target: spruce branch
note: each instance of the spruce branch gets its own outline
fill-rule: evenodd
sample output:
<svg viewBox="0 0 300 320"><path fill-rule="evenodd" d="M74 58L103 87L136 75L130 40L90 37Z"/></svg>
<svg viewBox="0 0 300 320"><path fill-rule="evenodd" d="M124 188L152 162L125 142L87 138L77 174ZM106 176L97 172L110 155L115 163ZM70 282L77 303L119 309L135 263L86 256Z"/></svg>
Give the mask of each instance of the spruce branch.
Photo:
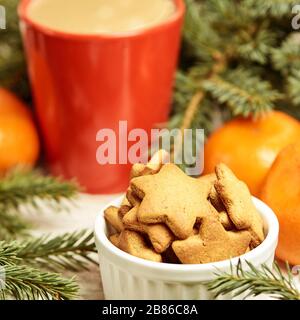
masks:
<svg viewBox="0 0 300 320"><path fill-rule="evenodd" d="M72 299L76 297L78 292L78 287L74 280L75 279L66 279L55 273L45 272L31 267L27 265L21 265L22 259L18 254L23 245L17 241L7 242L2 240L0 243L0 271L1 275L0 280L0 299L6 299L11 297L22 300L25 299L47 299L57 299L61 300Z"/></svg>
<svg viewBox="0 0 300 320"><path fill-rule="evenodd" d="M205 7L198 3L193 0L186 0L186 15L183 36L184 40L187 45L187 50L192 54L199 58L203 59L206 61L211 61L213 56L218 50L222 41L221 37L218 34L207 21L205 21L201 18L204 14L209 20L210 18L209 11L205 10Z"/></svg>
<svg viewBox="0 0 300 320"><path fill-rule="evenodd" d="M0 266L11 265L17 264L19 262L19 258L17 257L17 253L20 247L20 245L15 241L7 242L9 241L0 241Z"/></svg>
<svg viewBox="0 0 300 320"><path fill-rule="evenodd" d="M251 14L256 17L273 17L280 18L284 16L291 16L292 12L292 7L300 2L293 0L263 0L259 1L255 0L242 0L241 5L246 7L249 10L251 10Z"/></svg>
<svg viewBox="0 0 300 320"><path fill-rule="evenodd" d="M218 47L219 52L221 52L226 56L228 60L243 60L265 65L268 61L269 55L272 47L276 45L277 36L270 26L270 21L267 19L263 21L256 21L251 14L251 10L247 6L243 6L240 2L236 1L228 0L221 1L217 0L213 0L209 1L206 1L209 13L214 15L214 19L212 19L210 24L222 40Z"/></svg>
<svg viewBox="0 0 300 320"><path fill-rule="evenodd" d="M197 66L187 73L178 72L176 78L174 101L174 114L171 118L168 125L169 129L178 128L203 128L207 136L212 130L212 126L213 116L211 111L215 109L208 99L199 94L201 92L201 83L199 79L199 70Z"/></svg>
<svg viewBox="0 0 300 320"><path fill-rule="evenodd" d="M289 76L287 80L288 82L288 93L294 105L299 106L300 104L300 69L292 72L291 76Z"/></svg>
<svg viewBox="0 0 300 320"><path fill-rule="evenodd" d="M249 8L246 9L245 7L240 5L239 1L225 0L220 1L218 0L210 0L206 1L208 10L212 16L211 20L213 23L214 29L218 31L218 34L223 34L221 35L227 34L226 41L228 36L228 31L231 31L235 29L248 28L249 24L251 21L251 15L249 15Z"/></svg>
<svg viewBox="0 0 300 320"><path fill-rule="evenodd" d="M8 240L14 238L18 236L25 236L28 234L28 230L30 226L30 224L23 219L23 217L19 214L10 210L8 211L0 205L0 240Z"/></svg>
<svg viewBox="0 0 300 320"><path fill-rule="evenodd" d="M243 29L237 33L236 40L236 50L239 56L248 61L256 62L263 65L267 63L271 52L276 43L276 36L274 32L269 28L268 22L262 24L255 28L251 25L247 29Z"/></svg>
<svg viewBox="0 0 300 320"><path fill-rule="evenodd" d="M22 243L16 243L16 257L20 259L23 263L37 267L46 268L55 271L65 269L76 272L83 270L88 270L87 262L97 264L90 256L90 254L96 252L95 244L93 238L93 233L86 230L81 230L70 233L66 233L55 237L51 237L47 235L34 239L30 239Z"/></svg>
<svg viewBox="0 0 300 320"><path fill-rule="evenodd" d="M275 298L283 300L300 300L300 294L297 290L293 281L289 265L287 263L287 277L284 276L277 263L275 263L272 271L267 265L263 264L260 269L256 268L252 263L246 261L246 267L243 266L240 260L235 269L231 264L231 272L227 273L216 272L216 279L215 279L207 283L207 286L210 291L214 292L216 297L230 293L235 297L245 294L245 298L252 296L256 296L262 294L267 294L271 295Z"/></svg>
<svg viewBox="0 0 300 320"><path fill-rule="evenodd" d="M18 94L27 99L29 98L29 87L27 77L26 67L23 50L19 27L17 11L17 5L19 4L19 0L0 0L0 5L2 5L6 8L7 18L7 26L6 30L0 30L1 35L0 40L0 86L5 86L15 90Z"/></svg>
<svg viewBox="0 0 300 320"><path fill-rule="evenodd" d="M296 69L297 71L300 67L300 40L298 35L292 34L282 43L281 47L272 50L271 58L275 69L281 71L283 75L290 74L291 70Z"/></svg>
<svg viewBox="0 0 300 320"><path fill-rule="evenodd" d="M42 271L38 268L60 271L64 269L72 271L88 270L87 262L96 263L89 255L95 251L95 245L93 239L93 233L86 230L68 233L54 237L44 236L23 241L0 241L0 271L5 277L4 283L0 283L0 298L5 299L11 296L17 299L74 299L77 295L78 287L74 279L66 279L55 273Z"/></svg>
<svg viewBox="0 0 300 320"><path fill-rule="evenodd" d="M201 103L205 97L203 92L201 91L197 91L192 98L188 106L185 111L180 128L180 131L183 136L184 134L186 129L192 128L193 123L195 118L195 114L196 114L199 108L201 108ZM173 147L171 150L170 156L172 160L176 159L177 155ZM195 138L194 136L193 141Z"/></svg>
<svg viewBox="0 0 300 320"><path fill-rule="evenodd" d="M76 272L89 269L87 263L96 263L90 256L90 254L96 252L96 250L93 238L93 232L89 232L88 230L82 230L51 237L48 235L41 236L41 237L28 239L24 241L11 241L13 242L3 241L0 242L0 265L6 265L12 262L15 264L21 263L32 267L50 269L48 270L55 271L68 270Z"/></svg>
<svg viewBox="0 0 300 320"><path fill-rule="evenodd" d="M201 91L197 91L192 98L185 112L182 123L181 128L180 128L182 132L186 129L190 128L192 124L194 117L200 104L204 97L204 93Z"/></svg>
<svg viewBox="0 0 300 320"><path fill-rule="evenodd" d="M55 209L59 209L63 207L63 200L67 199L70 200L75 196L78 189L77 185L71 182L65 182L57 178L42 175L36 171L28 171L17 169L4 176L0 181L0 202L3 207L7 209L18 209L21 204L29 204L36 208L39 208L39 200L47 201L48 205L52 205Z"/></svg>
<svg viewBox="0 0 300 320"><path fill-rule="evenodd" d="M4 288L0 290L0 299L6 299L11 297L11 296L18 300L35 300L39 299L48 300L52 299L57 300L67 300L76 298L78 293L78 286L72 277L72 279L66 279L55 273L46 272L23 265L16 265L10 264L1 268L4 268L5 278Z"/></svg>
<svg viewBox="0 0 300 320"><path fill-rule="evenodd" d="M199 83L197 83L196 77L191 77L190 74L185 73L179 70L176 74L175 88L174 97L174 105L175 111L176 113L180 112L184 112L189 102L199 87Z"/></svg>
<svg viewBox="0 0 300 320"><path fill-rule="evenodd" d="M205 135L208 136L213 131L215 119L219 117L220 111L214 102L205 95L201 87L201 83L203 78L202 70L201 66L197 65L189 70L186 74L182 71L177 73L174 97L174 115L170 118L168 127L171 129L177 128L186 129L195 129L199 128L204 129ZM212 74L219 72L223 67L223 62L220 58L220 61L213 63L210 69L206 71Z"/></svg>
<svg viewBox="0 0 300 320"><path fill-rule="evenodd" d="M273 89L270 83L259 78L258 76L252 75L250 71L243 69L235 69L237 70L230 71L222 77L218 76L214 77L203 82L203 88L207 91L222 104L227 104L235 115L240 115L247 116L252 115L256 116L260 114L268 111L274 108L274 102L281 97L280 93Z"/></svg>

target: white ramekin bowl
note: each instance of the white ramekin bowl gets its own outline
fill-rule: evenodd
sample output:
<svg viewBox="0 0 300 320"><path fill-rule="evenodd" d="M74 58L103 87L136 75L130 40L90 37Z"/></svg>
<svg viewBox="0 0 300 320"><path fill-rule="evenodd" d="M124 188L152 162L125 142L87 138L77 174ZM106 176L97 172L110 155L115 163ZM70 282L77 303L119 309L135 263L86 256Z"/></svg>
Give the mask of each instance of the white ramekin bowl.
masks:
<svg viewBox="0 0 300 320"><path fill-rule="evenodd" d="M182 265L152 262L132 256L118 249L111 243L107 237L107 226L104 217L104 210L102 210L96 220L95 229L95 238L98 251L103 288L106 299L113 300L139 300L146 299L150 300L171 299L178 300L191 299L204 300L213 299L213 293L207 290L204 282L214 279L216 271L230 272L230 265L236 265L239 259L251 262L254 266L258 267L262 264L272 265L278 240L279 226L277 218L271 209L261 201L253 197L253 201L263 219L266 237L262 244L253 250L239 257L214 263L187 265ZM109 206L120 206L123 196L109 203ZM232 299L231 294L221 297L221 299Z"/></svg>

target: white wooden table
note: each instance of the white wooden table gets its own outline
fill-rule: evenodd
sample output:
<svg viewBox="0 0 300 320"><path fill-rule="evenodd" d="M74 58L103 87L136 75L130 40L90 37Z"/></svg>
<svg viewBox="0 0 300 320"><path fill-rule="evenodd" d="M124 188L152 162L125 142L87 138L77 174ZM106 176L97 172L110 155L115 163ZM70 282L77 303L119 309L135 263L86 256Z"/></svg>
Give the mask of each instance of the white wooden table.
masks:
<svg viewBox="0 0 300 320"><path fill-rule="evenodd" d="M43 213L38 213L28 216L34 226L33 235L50 234L48 233L55 235L70 231L74 231L82 228L93 229L96 216L107 203L121 195L101 196L95 196L84 194L80 194L78 198L75 202L75 206L73 206L69 212L62 212L58 213L46 208ZM95 300L104 299L100 276L99 267L92 265L89 271L84 271L77 274L77 279L80 286L80 299L90 299ZM73 273L67 272L63 275L69 277L74 275ZM300 291L300 284L299 277L297 277L297 284ZM268 299L267 295L260 298ZM94 259L97 259L96 254Z"/></svg>

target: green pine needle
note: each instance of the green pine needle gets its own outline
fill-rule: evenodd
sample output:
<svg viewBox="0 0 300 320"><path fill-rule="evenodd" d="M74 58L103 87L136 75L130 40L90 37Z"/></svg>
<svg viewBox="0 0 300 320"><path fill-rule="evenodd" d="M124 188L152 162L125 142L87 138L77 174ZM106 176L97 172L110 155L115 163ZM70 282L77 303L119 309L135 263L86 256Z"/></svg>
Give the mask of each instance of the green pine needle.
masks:
<svg viewBox="0 0 300 320"><path fill-rule="evenodd" d="M0 241L0 265L10 264L9 262L26 264L35 267L49 269L53 271L57 271L68 270L76 272L89 269L87 263L96 263L90 256L90 254L96 252L96 250L93 238L93 233L86 230L76 231L77 232L67 233L53 237L47 236L47 235L22 241L14 241L10 242L4 241Z"/></svg>
<svg viewBox="0 0 300 320"><path fill-rule="evenodd" d="M18 235L19 236L26 235L30 226L24 219L19 209L22 204L27 206L22 209L38 209L46 205L57 211L69 208L69 204L77 194L78 186L72 182L65 182L60 179L49 176L44 176L37 171L33 171L18 168L13 170L0 179L0 217L1 221L0 230L0 240L14 238Z"/></svg>
<svg viewBox="0 0 300 320"><path fill-rule="evenodd" d="M42 271L39 268L55 271L69 270L76 272L83 270L88 270L88 263L96 263L89 255L95 252L95 245L93 239L93 233L86 230L69 233L54 237L44 236L23 241L0 241L0 298L5 299L11 296L17 299L74 299L77 295L78 291L78 287L74 279L66 279L55 273ZM1 281L1 275L5 274L5 282Z"/></svg>
<svg viewBox="0 0 300 320"><path fill-rule="evenodd" d="M295 106L300 106L300 69L298 70L293 71L291 76L289 76L288 81L288 92L291 99Z"/></svg>
<svg viewBox="0 0 300 320"><path fill-rule="evenodd" d="M20 261L17 255L18 250L20 250L20 245L18 245L18 243L14 241L9 242L7 241L1 241L0 244L0 266L11 265L17 264Z"/></svg>
<svg viewBox="0 0 300 320"><path fill-rule="evenodd" d="M67 233L55 237L51 237L46 235L36 239L30 239L22 243L17 244L20 248L17 252L16 256L21 259L23 263L29 264L36 267L40 267L58 271L64 269L76 272L83 270L88 270L87 262L97 264L90 256L90 254L96 252L93 233L86 230L76 231L77 232Z"/></svg>
<svg viewBox="0 0 300 320"><path fill-rule="evenodd" d="M2 5L6 8L7 18L7 26L6 30L0 30L0 86L8 87L15 90L18 94L27 99L29 98L29 87L26 72L26 67L22 43L20 35L18 17L16 8L20 0L0 0L0 5Z"/></svg>
<svg viewBox="0 0 300 320"><path fill-rule="evenodd" d="M36 208L40 207L40 200L44 200L43 203L47 202L48 206L52 206L56 209L65 208L63 201L67 199L71 200L77 194L78 187L75 183L69 182L65 182L60 179L49 176L44 176L36 171L29 171L18 169L8 174L0 180L0 202L3 207L7 208L18 209L21 204L28 204Z"/></svg>
<svg viewBox="0 0 300 320"><path fill-rule="evenodd" d="M223 36L227 33L226 40L227 41L231 39L228 36L228 31L232 32L235 28L238 30L245 28L248 28L251 21L251 15L249 15L249 9L241 5L238 1L228 0L210 0L205 2L205 7L206 7L214 28L217 32ZM224 38L221 39L224 40Z"/></svg>
<svg viewBox="0 0 300 320"><path fill-rule="evenodd" d="M292 11L292 7L296 4L300 3L299 2L295 0L258 0L260 1L254 0L246 0L242 1L241 5L245 6L248 10L251 10L251 14L254 16L267 17L275 17L279 18L286 15L291 16Z"/></svg>
<svg viewBox="0 0 300 320"><path fill-rule="evenodd" d="M47 300L68 300L77 298L79 288L74 279L68 279L62 278L59 274L41 271L24 265L8 265L4 267L5 275L5 284L3 289L0 289L0 299L9 299L11 296L18 300L36 300L40 299Z"/></svg>
<svg viewBox="0 0 300 320"><path fill-rule="evenodd" d="M282 43L281 47L272 50L272 54L271 58L275 69L281 71L283 75L289 74L291 70L299 70L300 66L300 40L298 34L292 34Z"/></svg>
<svg viewBox="0 0 300 320"><path fill-rule="evenodd" d="M195 77L191 78L189 75L182 72L177 72L176 77L175 87L174 100L174 110L176 114L180 113L184 113L187 107L189 102L198 89L199 87L199 82L198 84Z"/></svg>
<svg viewBox="0 0 300 320"><path fill-rule="evenodd" d="M276 38L275 33L270 30L268 24L266 23L260 26L253 32L249 32L249 30L241 30L236 38L237 44L237 51L240 57L249 61L256 62L260 64L264 64L268 63L269 56L272 50L276 43Z"/></svg>
<svg viewBox="0 0 300 320"><path fill-rule="evenodd" d="M193 0L186 0L186 13L183 37L187 46L187 51L189 51L197 57L205 60L206 61L210 61L215 52L215 48L219 46L222 40L218 34L211 26L208 22L201 18L201 17L208 14L204 6L199 5L198 3ZM198 31L201 30L201 32Z"/></svg>
<svg viewBox="0 0 300 320"><path fill-rule="evenodd" d="M261 79L257 76L252 75L250 71L242 69L237 69L226 73L228 74L224 77L217 76L203 82L203 88L209 92L216 99L222 104L227 104L235 115L240 115L247 116L252 115L256 116L262 113L264 113L274 108L274 102L278 100L281 96L279 92L273 90L270 83Z"/></svg>
<svg viewBox="0 0 300 320"><path fill-rule="evenodd" d="M30 226L30 224L26 222L20 214L11 210L8 210L0 206L0 240L7 240L16 238L18 236L24 236L28 235L28 230Z"/></svg>
<svg viewBox="0 0 300 320"><path fill-rule="evenodd" d="M252 296L257 296L261 294L267 294L272 296L277 299L286 300L300 300L300 294L297 290L293 281L289 266L287 263L287 277L284 276L277 263L275 263L272 271L267 265L263 264L259 269L249 262L246 261L246 265L243 266L240 260L235 269L231 264L231 272L227 273L216 272L216 279L215 279L207 283L208 289L214 293L216 298L221 295L231 294L235 297L242 295L246 298Z"/></svg>

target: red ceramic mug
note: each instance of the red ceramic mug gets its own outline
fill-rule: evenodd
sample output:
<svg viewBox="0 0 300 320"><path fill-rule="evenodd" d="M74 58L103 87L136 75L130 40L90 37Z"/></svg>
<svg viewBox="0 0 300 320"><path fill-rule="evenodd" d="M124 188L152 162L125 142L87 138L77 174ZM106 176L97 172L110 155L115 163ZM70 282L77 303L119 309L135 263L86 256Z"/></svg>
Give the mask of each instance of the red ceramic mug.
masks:
<svg viewBox="0 0 300 320"><path fill-rule="evenodd" d="M177 8L172 17L156 26L134 32L114 35L81 35L55 31L32 22L26 12L31 0L22 0L19 6L20 23L38 120L45 147L47 162L52 173L67 178L75 178L91 193L112 193L124 191L128 184L130 165L118 164L99 165L95 158L98 145L96 135L99 129L108 128L118 131L119 121L125 119L128 123L128 129L141 128L148 132L156 123L165 122L169 115L172 88L180 44L180 36L184 13L184 0L174 0Z"/></svg>

